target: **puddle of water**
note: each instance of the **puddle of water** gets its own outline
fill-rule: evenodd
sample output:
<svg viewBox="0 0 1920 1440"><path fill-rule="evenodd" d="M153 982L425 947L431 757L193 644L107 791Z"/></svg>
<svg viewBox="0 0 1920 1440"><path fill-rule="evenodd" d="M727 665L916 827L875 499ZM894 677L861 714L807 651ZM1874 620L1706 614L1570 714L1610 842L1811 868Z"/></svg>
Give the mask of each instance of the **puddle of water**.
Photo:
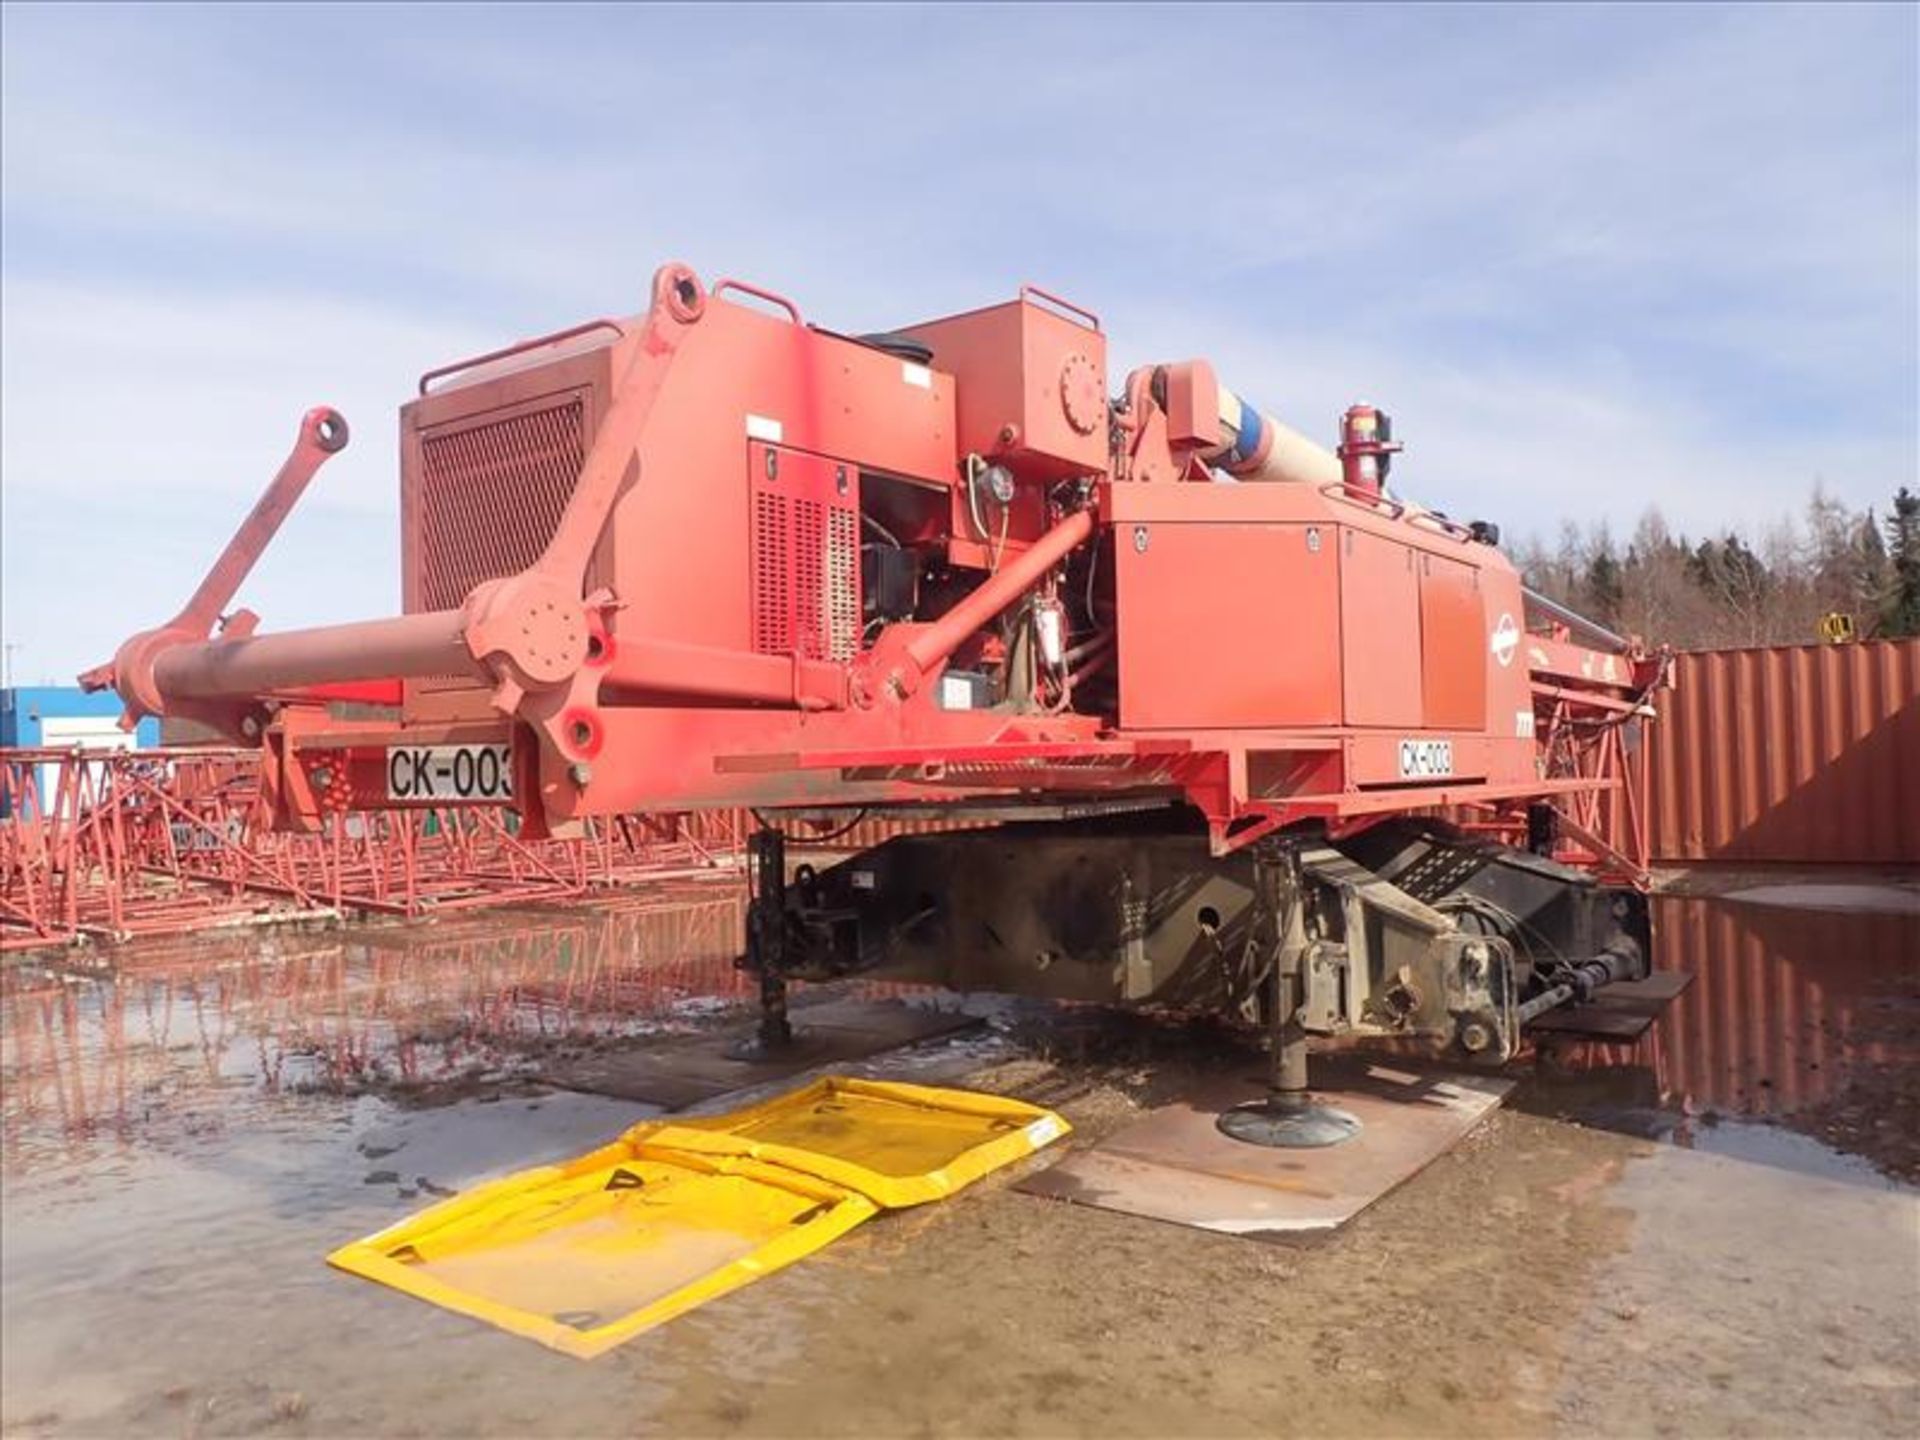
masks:
<svg viewBox="0 0 1920 1440"><path fill-rule="evenodd" d="M1920 916L1920 890L1891 886L1864 884L1774 884L1727 891L1724 898L1745 903L1784 906L1800 909L1884 912Z"/></svg>
<svg viewBox="0 0 1920 1440"><path fill-rule="evenodd" d="M1903 1163L1897 1148L1915 1139L1890 1133L1889 1113L1863 1107L1860 1140L1870 1159L1838 1151L1781 1125L1815 1124L1841 1099L1886 1085L1910 1089L1920 1065L1920 913L1845 905L1826 895L1821 909L1749 904L1724 898L1664 896L1653 900L1657 967L1693 972L1695 981L1637 1046L1574 1044L1544 1062L1518 1099L1526 1107L1702 1151L1857 1183L1890 1184L1871 1159Z"/></svg>
<svg viewBox="0 0 1920 1440"><path fill-rule="evenodd" d="M0 1070L4 1070L4 1172L14 1179L51 1165L81 1164L121 1143L165 1144L204 1129L251 1122L288 1095L354 1093L376 1087L435 1097L435 1087L506 1074L557 1047L594 1046L661 1030L696 1028L750 993L733 961L741 942L738 888L706 882L650 893L650 900L518 915L496 914L321 933L248 933L127 947L104 977L66 964L18 964L0 972Z"/></svg>
<svg viewBox="0 0 1920 1440"><path fill-rule="evenodd" d="M588 1151L653 1111L634 1103L516 1084L516 1077L557 1052L709 1027L751 1004L754 991L733 964L743 942L738 884L691 882L562 910L446 917L432 923L204 936L0 969L0 1237L7 1336L0 1429L12 1433L298 1433L310 1409L328 1433L630 1433L665 1396L720 1365L741 1383L793 1359L811 1309L834 1299L830 1271L784 1275L777 1295L729 1307L725 1318L697 1313L588 1367L326 1268L325 1253L487 1177ZM984 1033L906 1067L915 1078L945 1078L993 1053L997 1037ZM994 1013L995 1005L882 982L855 986L854 993ZM432 1356L396 1371L395 1355Z"/></svg>
<svg viewBox="0 0 1920 1440"><path fill-rule="evenodd" d="M562 912L487 915L324 933L253 933L128 947L104 975L60 964L10 967L0 977L0 1187L9 1223L0 1228L7 1322L4 1428L27 1431L230 1433L292 1425L324 1391L330 1426L360 1433L406 1431L429 1401L435 1430L621 1430L623 1410L675 1374L567 1376L582 1403L562 1413L540 1403L569 1362L524 1344L492 1350L469 1323L416 1303L369 1303L364 1284L326 1269L326 1252L484 1177L589 1150L650 1112L630 1102L458 1082L506 1076L551 1047L599 1044L712 1023L714 1007L749 996L732 962L741 941L738 888L699 884ZM368 1384L384 1358L420 1345L436 1349L436 1362L408 1395Z"/></svg>
<svg viewBox="0 0 1920 1440"><path fill-rule="evenodd" d="M1690 1151L1664 1146L1626 1166L1606 1200L1636 1217L1627 1247L1599 1266L1584 1294L1583 1312L1563 1342L1575 1361L1563 1369L1555 1408L1558 1433L1568 1437L1784 1434L1854 1436L1911 1434L1920 1386L1920 1283L1912 1261L1920 1229L1920 1192L1878 1177L1864 1163L1834 1156L1810 1139L1762 1124L1721 1126Z"/></svg>
<svg viewBox="0 0 1920 1440"><path fill-rule="evenodd" d="M703 1028L751 994L731 962L741 943L738 888L688 883L569 910L476 916L312 934L254 933L128 948L105 974L48 965L0 971L1 1263L5 1268L4 1429L26 1433L342 1433L629 1433L655 1423L675 1396L723 1387L705 1428L725 1428L758 1377L776 1377L878 1312L844 1313L846 1288L891 1274L891 1251L859 1250L793 1270L586 1366L325 1268L324 1253L488 1175L586 1151L647 1113L632 1103L499 1085L559 1047L608 1045L662 1030ZM1699 981L1638 1052L1594 1048L1536 1087L1551 1108L1688 1145L1765 1160L1773 1172L1841 1165L1854 1192L1871 1173L1797 1134L1744 1121L1822 1104L1865 1067L1913 1063L1914 917L1800 912L1691 899L1657 901L1662 964L1695 969ZM1135 1243L1137 1265L1164 1264L1167 1272L1126 1304L1160 1303L1190 1263L1158 1232L1105 1232L1078 1215L1060 1223L1060 1245ZM979 1318L1016 1339L996 1353L980 1331L926 1339L972 1353L997 1377L1045 1343L1065 1368L1109 1342L1018 1334L1013 1318ZM996 1027L889 1067L931 1081L1003 1053L1000 1025L1022 1008L973 996ZM1221 1293L1248 1294L1241 1278L1186 1296L1207 1349ZM984 1210L942 1230L954 1246L977 1234ZM851 1405L881 1383L862 1371L835 1403ZM1165 1347L1163 1328L1141 1323L1142 1356ZM1001 1232L979 1231L983 1266L1004 1249ZM875 1429L910 1429L906 1410L876 1414ZM905 1313L921 1299L906 1281L887 1297ZM1724 1163L1662 1150L1674 1164ZM1014 1245L1033 1215L1006 1221ZM1082 1257L1086 1271L1131 1270Z"/></svg>

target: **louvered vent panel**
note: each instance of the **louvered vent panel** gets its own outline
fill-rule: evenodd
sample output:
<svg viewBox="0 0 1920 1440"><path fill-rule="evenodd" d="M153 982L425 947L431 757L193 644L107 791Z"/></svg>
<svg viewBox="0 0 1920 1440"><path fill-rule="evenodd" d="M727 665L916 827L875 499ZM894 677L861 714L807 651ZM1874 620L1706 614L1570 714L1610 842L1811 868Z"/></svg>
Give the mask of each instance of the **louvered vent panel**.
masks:
<svg viewBox="0 0 1920 1440"><path fill-rule="evenodd" d="M765 452L757 452L753 461L753 644L757 652L846 661L857 654L860 627L858 496L838 479L846 468L818 457L776 452L770 461Z"/></svg>
<svg viewBox="0 0 1920 1440"><path fill-rule="evenodd" d="M825 582L828 599L827 623L829 639L829 659L848 660L856 654L860 625L860 558L858 544L859 522L852 507L837 507L830 512L825 557Z"/></svg>
<svg viewBox="0 0 1920 1440"><path fill-rule="evenodd" d="M536 560L554 534L585 459L584 403L577 395L558 404L482 423L423 435L417 496L419 603L426 610L457 608L478 582L518 572Z"/></svg>
<svg viewBox="0 0 1920 1440"><path fill-rule="evenodd" d="M761 492L755 498L754 609L754 648L762 653L790 654L793 646L791 561L790 500L783 495Z"/></svg>
<svg viewBox="0 0 1920 1440"><path fill-rule="evenodd" d="M799 500L794 503L792 564L794 583L794 639L800 655L809 659L823 658L823 646L825 598L823 594L825 536L824 507L817 501Z"/></svg>

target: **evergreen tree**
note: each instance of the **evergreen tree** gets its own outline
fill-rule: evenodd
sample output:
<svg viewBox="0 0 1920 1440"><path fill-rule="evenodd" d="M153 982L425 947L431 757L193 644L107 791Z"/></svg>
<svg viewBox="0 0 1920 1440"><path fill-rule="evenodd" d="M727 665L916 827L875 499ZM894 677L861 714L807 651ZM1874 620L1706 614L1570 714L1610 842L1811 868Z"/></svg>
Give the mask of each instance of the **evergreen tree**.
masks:
<svg viewBox="0 0 1920 1440"><path fill-rule="evenodd" d="M1620 562L1615 558L1610 544L1602 543L1595 548L1587 563L1584 579L1584 593L1589 615L1601 623L1611 627L1617 624L1625 595L1624 573Z"/></svg>
<svg viewBox="0 0 1920 1440"><path fill-rule="evenodd" d="M1885 522L1891 583L1882 619L1881 633L1888 636L1920 636L1920 497L1903 485L1894 497L1893 510Z"/></svg>
<svg viewBox="0 0 1920 1440"><path fill-rule="evenodd" d="M1862 617L1864 633L1880 634L1882 618L1886 609L1892 584L1891 569L1879 522L1870 507L1858 521L1853 546L1853 561L1849 581L1849 611Z"/></svg>
<svg viewBox="0 0 1920 1440"><path fill-rule="evenodd" d="M1607 522L1563 522L1555 546L1533 539L1520 541L1509 552L1531 588L1620 632L1683 649L1812 643L1822 634L1821 620L1834 612L1850 615L1861 637L1920 635L1920 495L1904 487L1884 521L1871 508L1855 511L1817 482L1804 506L1766 526L1729 528L1698 541L1673 531L1656 507L1644 513L1624 546L1615 541Z"/></svg>

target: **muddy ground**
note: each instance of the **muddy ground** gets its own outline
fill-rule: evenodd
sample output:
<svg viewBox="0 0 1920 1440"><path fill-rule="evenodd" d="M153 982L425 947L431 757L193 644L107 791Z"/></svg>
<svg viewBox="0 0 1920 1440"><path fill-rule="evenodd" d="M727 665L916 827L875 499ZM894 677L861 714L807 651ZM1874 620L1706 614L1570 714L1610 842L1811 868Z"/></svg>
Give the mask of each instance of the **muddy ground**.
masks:
<svg viewBox="0 0 1920 1440"><path fill-rule="evenodd" d="M1514 1099L1452 1151L1329 1241L1283 1246L1205 1233L1024 1195L1006 1172L943 1204L875 1220L813 1257L595 1360L582 1363L325 1268L324 1252L484 1176L588 1149L646 1112L634 1104L542 1087L532 1074L544 1056L711 1026L744 994L725 960L737 938L729 904L694 890L682 910L499 916L420 927L206 940L127 953L96 973L62 965L12 969L0 999L4 1113L0 1423L8 1435L1894 1435L1920 1434L1920 1193L1900 1181L1912 1126L1916 921L1849 918L1838 929L1719 899L1663 900L1663 964L1685 958L1701 979L1654 1039L1627 1055L1588 1047L1521 1070ZM1088 1145L1207 1070L1259 1062L1209 1028L1108 1017L1052 1026L1022 1010L992 1011L989 1030L881 1065L1022 1095L1061 1109Z"/></svg>

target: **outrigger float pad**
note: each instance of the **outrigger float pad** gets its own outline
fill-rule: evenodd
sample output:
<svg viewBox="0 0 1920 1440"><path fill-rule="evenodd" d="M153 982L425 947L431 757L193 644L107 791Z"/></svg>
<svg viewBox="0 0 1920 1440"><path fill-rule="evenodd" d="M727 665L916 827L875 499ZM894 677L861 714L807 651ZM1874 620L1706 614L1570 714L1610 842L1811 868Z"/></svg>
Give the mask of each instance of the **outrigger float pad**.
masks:
<svg viewBox="0 0 1920 1440"><path fill-rule="evenodd" d="M1019 1101L959 1090L831 1077L732 1114L636 1125L616 1142L570 1161L517 1172L459 1195L329 1255L329 1264L586 1359L814 1252L881 1211L935 1201L1043 1147L1070 1130L1061 1116Z"/></svg>

